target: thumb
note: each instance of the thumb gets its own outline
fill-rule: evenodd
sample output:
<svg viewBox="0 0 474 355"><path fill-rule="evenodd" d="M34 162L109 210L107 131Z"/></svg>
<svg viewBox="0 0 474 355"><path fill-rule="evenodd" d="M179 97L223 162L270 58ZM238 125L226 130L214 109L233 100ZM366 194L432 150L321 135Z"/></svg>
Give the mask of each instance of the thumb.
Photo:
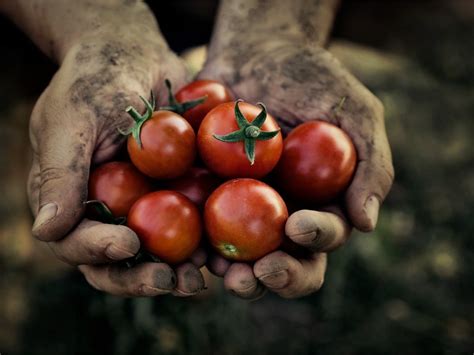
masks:
<svg viewBox="0 0 474 355"><path fill-rule="evenodd" d="M370 145L365 142L358 143L358 139L353 142L358 146L359 162L353 180L345 196L348 215L354 226L361 231L365 232L369 232L373 230L377 223L380 206L388 193L392 185L394 177L394 172L390 148L383 124L375 131Z"/></svg>
<svg viewBox="0 0 474 355"><path fill-rule="evenodd" d="M36 168L38 172L37 177L38 210L32 229L32 234L37 238L44 241L53 241L61 238L77 224L84 211L84 203L87 198L87 186L90 164L94 146L92 137L76 129L56 124L54 127L45 127L41 136L38 140L37 151Z"/></svg>

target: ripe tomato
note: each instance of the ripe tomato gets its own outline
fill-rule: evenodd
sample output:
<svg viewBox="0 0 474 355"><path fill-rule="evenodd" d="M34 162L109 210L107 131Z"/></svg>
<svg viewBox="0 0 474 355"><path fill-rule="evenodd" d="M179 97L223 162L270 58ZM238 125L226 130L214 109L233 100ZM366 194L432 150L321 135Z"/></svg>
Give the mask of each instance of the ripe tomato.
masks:
<svg viewBox="0 0 474 355"><path fill-rule="evenodd" d="M204 218L206 231L211 244L220 254L229 259L240 261L254 261L277 249L284 239L284 231L288 213L285 203L278 193L271 187L260 181L252 179L235 179L227 182L216 189L207 200L205 207Z"/></svg>
<svg viewBox="0 0 474 355"><path fill-rule="evenodd" d="M243 102L238 101L221 104L209 112L204 119L198 132L198 149L201 157L208 168L219 176L227 178L244 177L261 178L267 174L276 166L282 151L282 136L278 125L273 117L267 113L263 104L259 107Z"/></svg>
<svg viewBox="0 0 474 355"><path fill-rule="evenodd" d="M189 122L196 132L197 132L202 121L208 112L215 107L222 103L228 102L233 100L232 96L227 88L222 84L216 81L210 80L196 80L180 89L176 94L175 97L183 112L172 110L180 114ZM203 102L192 107L192 102L201 98L206 98ZM190 104L191 108L187 109L187 104Z"/></svg>
<svg viewBox="0 0 474 355"><path fill-rule="evenodd" d="M176 191L183 194L199 207L199 209L203 209L206 201L210 194L218 187L220 180L206 169L199 167L193 167L184 175L176 179L167 181L164 185L165 188L171 190Z"/></svg>
<svg viewBox="0 0 474 355"><path fill-rule="evenodd" d="M147 178L143 175L129 162L110 162L100 166L92 171L89 180L88 200L100 200L105 204L115 217L123 217L127 215L132 205L142 196L153 190Z"/></svg>
<svg viewBox="0 0 474 355"><path fill-rule="evenodd" d="M336 126L327 122L317 120L307 122L298 126L285 138L283 152L276 171L278 186L291 197L303 201L319 204L324 204L336 198L349 184L353 175L356 164L356 151L351 139L345 132Z"/></svg>
<svg viewBox="0 0 474 355"><path fill-rule="evenodd" d="M144 248L165 262L172 264L176 264L184 261L189 258L198 246L201 238L202 229L202 225L199 212L196 206L187 198L178 192L164 190L150 193L140 198L132 207L129 213L127 221L128 226L136 232Z"/></svg>
<svg viewBox="0 0 474 355"><path fill-rule="evenodd" d="M134 165L143 173L153 178L160 179L168 179L175 178L184 174L191 166L195 157L195 134L189 123L179 115L173 112L163 110L154 112L154 107L143 98L142 99L147 105L147 111L143 116L130 106L126 111L135 119L136 123L134 127L127 133L133 133L128 137L127 146L129 155Z"/></svg>

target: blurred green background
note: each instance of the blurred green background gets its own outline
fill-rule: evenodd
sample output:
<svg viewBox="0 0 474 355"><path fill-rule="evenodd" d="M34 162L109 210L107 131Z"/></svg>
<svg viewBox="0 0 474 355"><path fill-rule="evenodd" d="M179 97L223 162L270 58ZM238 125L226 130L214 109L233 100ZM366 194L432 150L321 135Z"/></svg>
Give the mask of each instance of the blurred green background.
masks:
<svg viewBox="0 0 474 355"><path fill-rule="evenodd" d="M283 300L271 295L252 303L237 299L224 292L219 281L209 279L210 290L200 297L189 299L162 297L154 299L125 299L104 295L90 288L78 272L58 262L46 247L30 237L31 217L26 203L25 184L29 163L28 119L33 104L54 73L55 67L6 19L0 18L0 349L2 355L27 354L288 354L473 354L474 346L474 151L472 143L474 126L474 0L400 1L353 0L344 2L336 22L331 50L363 82L381 98L386 108L386 125L393 152L396 175L395 184L383 208L377 230L369 235L355 233L347 245L330 255L325 285L319 293L297 300ZM156 11L161 26L172 47L178 51L206 42L209 37L216 5L213 1L180 1L151 2Z"/></svg>

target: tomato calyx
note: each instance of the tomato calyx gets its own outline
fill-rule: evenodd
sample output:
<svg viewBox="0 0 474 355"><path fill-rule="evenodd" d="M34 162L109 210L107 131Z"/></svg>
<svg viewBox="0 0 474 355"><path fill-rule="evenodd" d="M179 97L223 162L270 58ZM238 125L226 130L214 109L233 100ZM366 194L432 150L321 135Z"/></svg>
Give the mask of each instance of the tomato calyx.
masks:
<svg viewBox="0 0 474 355"><path fill-rule="evenodd" d="M84 205L93 207L97 213L100 220L101 221L108 224L120 225L124 225L126 222L126 217L115 217L111 211L103 201L99 200L90 200L83 203L86 204Z"/></svg>
<svg viewBox="0 0 474 355"><path fill-rule="evenodd" d="M169 102L169 106L161 106L159 110L166 110L174 112L180 115L182 115L187 111L203 103L207 100L207 95L201 97L193 100L187 101L181 103L177 101L172 91L171 81L167 79L164 81L168 91Z"/></svg>
<svg viewBox="0 0 474 355"><path fill-rule="evenodd" d="M230 143L244 141L245 152L251 166L255 161L255 149L256 141L261 140L269 140L277 136L280 131L280 129L273 131L262 131L261 128L267 117L267 111L265 106L262 102L256 103L263 109L255 118L252 122L248 122L240 110L238 103L244 101L239 99L235 103L234 113L239 130L230 133L226 135L220 135L214 134L213 137L223 142Z"/></svg>
<svg viewBox="0 0 474 355"><path fill-rule="evenodd" d="M155 97L153 91L151 91L151 96L149 101L143 97L144 96L139 95L140 99L144 102L146 109L145 113L142 115L132 106L127 107L125 111L134 119L135 123L131 128L126 131L119 130L120 134L128 136L130 133L136 141L140 149L142 148L142 144L140 136L142 127L145 122L152 117L153 113L155 110Z"/></svg>

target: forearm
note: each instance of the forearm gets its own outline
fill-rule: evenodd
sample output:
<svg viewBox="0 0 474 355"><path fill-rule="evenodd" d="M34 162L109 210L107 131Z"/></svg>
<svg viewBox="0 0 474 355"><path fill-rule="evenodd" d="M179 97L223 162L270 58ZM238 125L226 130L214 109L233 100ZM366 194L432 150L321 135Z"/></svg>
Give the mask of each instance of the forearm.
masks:
<svg viewBox="0 0 474 355"><path fill-rule="evenodd" d="M42 0L5 0L0 3L0 10L21 28L43 52L57 62L61 63L69 49L79 42L91 41L104 36L120 41L129 38L142 38L143 42L150 41L150 47L167 49L167 45L160 32L153 15L146 5L141 1L127 3L122 1L114 0L97 0L92 2L80 0L72 1Z"/></svg>
<svg viewBox="0 0 474 355"><path fill-rule="evenodd" d="M210 55L215 54L222 49L234 46L240 42L254 42L261 43L268 39L282 38L301 41L306 44L324 46L328 38L340 0L296 0L292 1L282 0L265 1L261 0L222 0L220 6L211 44Z"/></svg>

